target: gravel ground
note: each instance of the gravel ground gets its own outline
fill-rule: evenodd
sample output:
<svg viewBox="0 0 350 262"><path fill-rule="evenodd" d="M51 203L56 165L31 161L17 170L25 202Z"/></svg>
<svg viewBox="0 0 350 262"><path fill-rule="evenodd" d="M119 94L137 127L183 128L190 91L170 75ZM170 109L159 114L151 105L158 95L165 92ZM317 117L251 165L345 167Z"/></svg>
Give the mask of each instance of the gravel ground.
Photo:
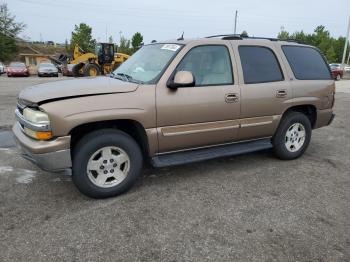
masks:
<svg viewBox="0 0 350 262"><path fill-rule="evenodd" d="M10 132L5 131L13 122L13 112L18 92L24 87L35 83L60 80L53 78L40 79L35 77L10 79L1 76L0 84L0 261L350 261L350 90L350 81L337 81L336 119L331 126L314 131L310 147L302 158L292 161L279 161L268 151L171 168L157 169L145 168L144 176L130 192L117 198L102 200L91 200L80 194L73 185L69 176L44 172L18 156L11 143Z"/></svg>

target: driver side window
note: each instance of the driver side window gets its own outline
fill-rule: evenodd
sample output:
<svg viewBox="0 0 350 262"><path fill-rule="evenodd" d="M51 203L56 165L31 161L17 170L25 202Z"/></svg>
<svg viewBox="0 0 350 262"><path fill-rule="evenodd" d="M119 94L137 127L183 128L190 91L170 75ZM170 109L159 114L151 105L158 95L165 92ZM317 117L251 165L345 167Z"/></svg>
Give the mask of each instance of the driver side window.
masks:
<svg viewBox="0 0 350 262"><path fill-rule="evenodd" d="M195 79L195 86L225 85L233 84L233 76L230 55L228 50L226 46L218 45L209 45L205 46L199 46L195 47L188 52L179 64L175 72L182 71L191 71Z"/></svg>

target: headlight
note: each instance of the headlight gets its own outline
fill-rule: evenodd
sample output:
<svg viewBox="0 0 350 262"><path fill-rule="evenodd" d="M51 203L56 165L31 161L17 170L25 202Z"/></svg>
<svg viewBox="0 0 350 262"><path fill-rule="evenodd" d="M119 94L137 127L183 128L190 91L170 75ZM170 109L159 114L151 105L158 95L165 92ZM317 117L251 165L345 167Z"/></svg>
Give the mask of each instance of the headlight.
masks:
<svg viewBox="0 0 350 262"><path fill-rule="evenodd" d="M23 117L29 122L35 124L41 124L50 125L50 123L48 115L44 112L38 110L34 110L29 108L25 108L23 111ZM47 140L51 138L53 136L51 131L36 131L31 129L27 127L24 127L24 132L29 136L36 139L43 140Z"/></svg>
<svg viewBox="0 0 350 262"><path fill-rule="evenodd" d="M23 115L26 120L35 124L49 124L49 118L47 114L41 111L35 110L33 110L29 108L25 108L23 111Z"/></svg>

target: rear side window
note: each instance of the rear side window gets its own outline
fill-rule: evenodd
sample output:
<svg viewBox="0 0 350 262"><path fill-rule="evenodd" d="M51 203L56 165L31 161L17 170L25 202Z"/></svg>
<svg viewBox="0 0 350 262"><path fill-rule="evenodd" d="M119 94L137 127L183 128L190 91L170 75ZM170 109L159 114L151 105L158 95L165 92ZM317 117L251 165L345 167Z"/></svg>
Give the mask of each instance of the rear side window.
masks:
<svg viewBox="0 0 350 262"><path fill-rule="evenodd" d="M282 49L290 65L295 77L300 80L327 80L331 79L330 72L325 60L322 56L319 51L314 48L310 47L290 46L282 46Z"/></svg>
<svg viewBox="0 0 350 262"><path fill-rule="evenodd" d="M239 46L239 53L242 65L243 72L244 76L244 82L247 84L260 83L280 81L284 79L280 66L275 55L272 50L266 47L256 46Z"/></svg>

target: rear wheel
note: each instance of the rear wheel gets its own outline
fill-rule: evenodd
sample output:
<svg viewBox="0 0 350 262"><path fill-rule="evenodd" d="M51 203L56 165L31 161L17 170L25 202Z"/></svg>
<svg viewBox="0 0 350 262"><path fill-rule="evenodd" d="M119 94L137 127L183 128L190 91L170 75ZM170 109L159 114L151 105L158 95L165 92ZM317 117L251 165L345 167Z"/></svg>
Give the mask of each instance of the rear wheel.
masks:
<svg viewBox="0 0 350 262"><path fill-rule="evenodd" d="M72 178L74 183L81 192L86 195L93 198L105 198L115 196L124 193L132 187L141 173L143 160L141 151L135 140L127 134L119 130L105 129L103 130L95 131L82 138L75 147L73 155L73 174Z"/></svg>
<svg viewBox="0 0 350 262"><path fill-rule="evenodd" d="M298 112L290 112L285 115L281 121L280 125L275 135L272 140L274 148L274 152L277 157L284 160L290 160L295 159L301 156L306 150L309 144L311 137L312 129L310 121L306 115Z"/></svg>
<svg viewBox="0 0 350 262"><path fill-rule="evenodd" d="M83 69L84 75L85 76L96 76L101 75L101 72L99 67L95 64L89 63L90 64L86 64Z"/></svg>

